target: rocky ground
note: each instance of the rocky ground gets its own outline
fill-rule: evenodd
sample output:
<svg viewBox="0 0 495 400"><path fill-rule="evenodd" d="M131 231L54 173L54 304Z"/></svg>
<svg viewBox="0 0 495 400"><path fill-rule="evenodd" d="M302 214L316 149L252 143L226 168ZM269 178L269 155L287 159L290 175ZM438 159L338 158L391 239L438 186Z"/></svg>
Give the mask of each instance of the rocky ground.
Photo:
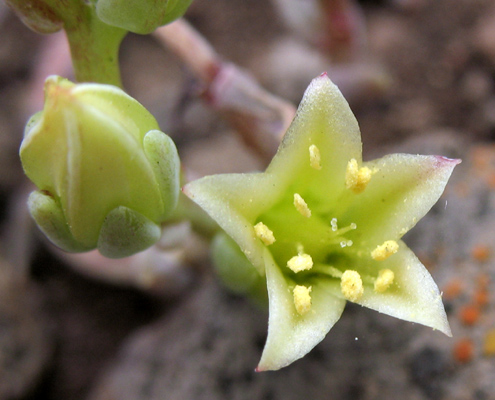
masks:
<svg viewBox="0 0 495 400"><path fill-rule="evenodd" d="M442 291L454 338L448 338L425 327L397 320L348 304L341 320L308 356L280 372L254 373L265 340L267 315L247 300L227 293L204 264L182 294L168 297L95 280L71 269L36 240L29 270L2 261L0 284L0 398L53 400L236 399L339 399L495 400L495 253L495 130L495 0L361 1L367 25L368 48L364 66L384 68L389 83L384 93L364 86L347 86L351 104L361 125L366 159L397 151L463 158L441 200L405 239L432 273ZM124 81L128 90L154 112L164 130L176 139L185 163L204 173L261 168L263 162L243 148L225 123L190 94L190 77L175 59L149 38L131 36L125 40L122 52ZM338 67L323 59L288 32L266 1L196 0L187 17L225 57L250 70L269 90L297 103L310 79L324 70L340 73ZM17 155L23 125L31 104L32 78L44 39L27 30L2 4L0 13L0 217L4 227L3 243L4 251L21 228L7 225L25 182Z"/></svg>

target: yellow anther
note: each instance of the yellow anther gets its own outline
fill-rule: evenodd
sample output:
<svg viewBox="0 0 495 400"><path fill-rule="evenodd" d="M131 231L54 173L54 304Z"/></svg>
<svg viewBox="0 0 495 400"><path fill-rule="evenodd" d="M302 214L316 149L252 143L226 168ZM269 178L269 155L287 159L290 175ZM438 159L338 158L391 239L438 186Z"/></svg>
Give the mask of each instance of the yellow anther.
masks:
<svg viewBox="0 0 495 400"><path fill-rule="evenodd" d="M296 285L293 291L294 304L298 314L303 315L309 312L311 308L311 298L310 293L313 287L307 287L300 285Z"/></svg>
<svg viewBox="0 0 495 400"><path fill-rule="evenodd" d="M359 168L358 164L356 159L351 159L348 163L347 167L346 172L345 180L347 189L351 190L357 194L363 192L370 181L373 173L368 167Z"/></svg>
<svg viewBox="0 0 495 400"><path fill-rule="evenodd" d="M257 237L267 246L273 244L276 240L273 233L266 225L261 222L259 222L254 226L254 230Z"/></svg>
<svg viewBox="0 0 495 400"><path fill-rule="evenodd" d="M311 211L308 206L307 204L301 196L297 193L295 193L294 196L294 205L298 212L302 215L307 218L311 217Z"/></svg>
<svg viewBox="0 0 495 400"><path fill-rule="evenodd" d="M374 288L375 292L380 293L382 293L386 291L394 281L394 273L392 270L388 269L383 269L379 271L378 276L376 279L374 283Z"/></svg>
<svg viewBox="0 0 495 400"><path fill-rule="evenodd" d="M313 144L309 147L310 162L310 166L316 170L320 170L321 168L321 159L320 152L317 146Z"/></svg>
<svg viewBox="0 0 495 400"><path fill-rule="evenodd" d="M359 300L362 296L364 292L364 288L362 280L360 275L357 271L351 270L347 270L342 274L341 281L341 291L344 296L347 300L355 302Z"/></svg>
<svg viewBox="0 0 495 400"><path fill-rule="evenodd" d="M371 257L375 260L380 261L382 261L386 259L397 252L399 248L399 244L396 241L392 240L387 240L389 241L385 241L382 245L378 245L371 253Z"/></svg>
<svg viewBox="0 0 495 400"><path fill-rule="evenodd" d="M303 253L301 253L296 256L292 257L287 263L288 268L290 268L293 272L297 273L302 271L309 270L313 267L313 261L311 256L307 254Z"/></svg>

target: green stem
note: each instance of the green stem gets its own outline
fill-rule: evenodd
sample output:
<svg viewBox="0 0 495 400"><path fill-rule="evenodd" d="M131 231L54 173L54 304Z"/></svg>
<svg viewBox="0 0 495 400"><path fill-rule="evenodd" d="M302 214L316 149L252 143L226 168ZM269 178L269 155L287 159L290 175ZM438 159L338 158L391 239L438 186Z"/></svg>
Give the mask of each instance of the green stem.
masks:
<svg viewBox="0 0 495 400"><path fill-rule="evenodd" d="M128 31L108 25L103 22L97 17L95 7L96 0L6 0L28 27L40 33L53 33L63 28L66 33L69 42L74 70L77 81L82 82L93 82L111 84L122 87L118 59L118 53L121 41Z"/></svg>
<svg viewBox="0 0 495 400"><path fill-rule="evenodd" d="M117 86L122 87L119 64L118 55L120 44L127 32L125 30L107 25L98 19L96 15L94 5L81 2L77 13L71 13L65 20L64 28L69 42L74 70L77 81L82 82L93 82L111 84Z"/></svg>

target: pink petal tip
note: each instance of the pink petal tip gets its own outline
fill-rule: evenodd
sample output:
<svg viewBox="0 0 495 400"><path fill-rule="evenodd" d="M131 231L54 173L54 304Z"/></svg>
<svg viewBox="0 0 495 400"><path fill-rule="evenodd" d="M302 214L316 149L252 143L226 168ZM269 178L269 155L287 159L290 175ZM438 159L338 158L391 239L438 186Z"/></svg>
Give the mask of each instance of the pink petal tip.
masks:
<svg viewBox="0 0 495 400"><path fill-rule="evenodd" d="M457 165L461 163L463 161L460 159L452 159L447 157L441 156L436 155L437 162L439 166L444 166L448 164L452 165Z"/></svg>

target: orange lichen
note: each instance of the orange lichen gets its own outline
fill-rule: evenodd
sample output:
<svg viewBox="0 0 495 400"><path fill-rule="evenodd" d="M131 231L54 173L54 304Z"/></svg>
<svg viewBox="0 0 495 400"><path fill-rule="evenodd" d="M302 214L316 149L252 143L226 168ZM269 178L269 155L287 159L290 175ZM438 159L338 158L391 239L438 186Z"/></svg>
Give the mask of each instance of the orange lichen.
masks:
<svg viewBox="0 0 495 400"><path fill-rule="evenodd" d="M487 356L495 356L495 329L490 329L486 334L484 342L483 351L484 355Z"/></svg>
<svg viewBox="0 0 495 400"><path fill-rule="evenodd" d="M487 261L490 257L491 255L491 251L490 249L487 245L481 244L477 245L476 245L472 248L471 253L472 256L476 261L483 262Z"/></svg>
<svg viewBox="0 0 495 400"><path fill-rule="evenodd" d="M484 307L488 304L490 299L489 297L488 284L489 286L490 277L485 274L480 274L477 279L477 287L475 292L473 296L473 302L480 307Z"/></svg>
<svg viewBox="0 0 495 400"><path fill-rule="evenodd" d="M475 305L466 305L461 308L459 317L460 317L461 322L465 325L473 325L478 321L480 316L480 312L479 308Z"/></svg>
<svg viewBox="0 0 495 400"><path fill-rule="evenodd" d="M485 289L478 289L475 293L473 297L475 297L473 299L476 305L480 307L482 307L486 306L489 302L489 294L487 290Z"/></svg>
<svg viewBox="0 0 495 400"><path fill-rule="evenodd" d="M472 360L474 351L474 346L472 342L469 338L462 338L455 344L454 348L453 353L455 360L461 363L466 363Z"/></svg>
<svg viewBox="0 0 495 400"><path fill-rule="evenodd" d="M444 299L449 300L451 300L457 298L462 292L464 288L464 285L461 279L457 278L454 278L444 287L443 294Z"/></svg>

